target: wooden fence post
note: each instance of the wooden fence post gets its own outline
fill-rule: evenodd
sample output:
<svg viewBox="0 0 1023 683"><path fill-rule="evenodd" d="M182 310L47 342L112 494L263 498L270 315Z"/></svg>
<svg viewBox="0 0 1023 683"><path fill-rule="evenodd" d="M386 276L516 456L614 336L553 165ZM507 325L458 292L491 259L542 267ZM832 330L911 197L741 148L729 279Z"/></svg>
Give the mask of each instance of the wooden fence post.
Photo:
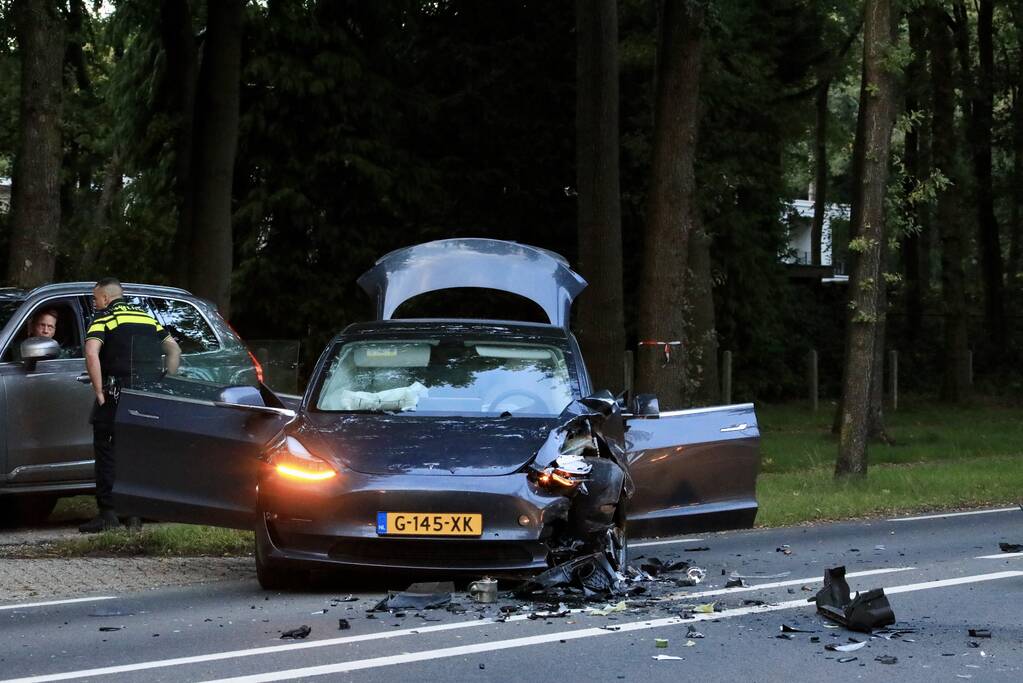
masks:
<svg viewBox="0 0 1023 683"><path fill-rule="evenodd" d="M731 351L727 350L722 353L722 366L721 370L722 380L722 397L724 406L732 403L732 355Z"/></svg>
<svg viewBox="0 0 1023 683"><path fill-rule="evenodd" d="M818 371L818 354L814 348L809 351L807 362L807 374L809 395L812 411L816 412L818 410L819 396Z"/></svg>

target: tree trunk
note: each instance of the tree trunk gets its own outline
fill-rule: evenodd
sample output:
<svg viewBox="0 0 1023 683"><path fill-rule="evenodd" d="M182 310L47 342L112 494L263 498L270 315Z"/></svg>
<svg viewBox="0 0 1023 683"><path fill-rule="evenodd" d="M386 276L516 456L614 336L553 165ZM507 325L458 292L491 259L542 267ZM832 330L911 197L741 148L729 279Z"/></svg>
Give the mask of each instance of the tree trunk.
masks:
<svg viewBox="0 0 1023 683"><path fill-rule="evenodd" d="M174 157L172 189L177 209L177 226L172 254L173 262L170 269L174 282L188 283L189 251L193 231L194 205L192 174L196 85L198 58L189 0L162 0L160 7L160 26L161 44L166 58L161 91L162 109L174 119L173 138Z"/></svg>
<svg viewBox="0 0 1023 683"><path fill-rule="evenodd" d="M1003 269L998 222L995 215L992 181L992 135L994 92L993 21L993 0L978 0L977 41L979 66L972 94L972 114L969 120L971 132L970 139L975 182L978 229L977 236L985 304L985 321L990 343L997 354L1005 348L1005 323Z"/></svg>
<svg viewBox="0 0 1023 683"><path fill-rule="evenodd" d="M11 235L7 280L14 286L30 288L53 280L56 262L57 243L61 220L60 190L61 184L62 150L61 128L65 26L55 3L50 0L17 0L12 7L21 59L21 80L18 143L12 178Z"/></svg>
<svg viewBox="0 0 1023 683"><path fill-rule="evenodd" d="M811 265L819 266L822 262L822 248L823 226L826 208L828 177L827 141L828 99L830 84L830 79L825 79L819 83L815 101L815 143L814 164L815 168L814 201L814 212L811 230Z"/></svg>
<svg viewBox="0 0 1023 683"><path fill-rule="evenodd" d="M916 346L923 319L923 272L926 266L922 263L921 234L926 223L926 206L913 205L911 209L917 230L903 236L901 248L905 286L905 310L907 322L907 337L912 346ZM925 19L922 9L916 8L908 15L909 39L912 57L906 69L906 111L911 114L919 110L922 102L922 86L925 76L926 47L925 41ZM906 172L906 194L908 195L916 189L924 177L921 166L921 124L916 122L910 124L906 131L904 141L904 161Z"/></svg>
<svg viewBox="0 0 1023 683"><path fill-rule="evenodd" d="M701 225L690 235L689 250L689 280L687 290L692 301L692 317L689 338L690 342L688 351L685 356L694 398L699 405L714 405L720 401L720 382L718 368L718 338L716 329L711 252L712 238Z"/></svg>
<svg viewBox="0 0 1023 683"><path fill-rule="evenodd" d="M891 445L895 441L887 432L884 414L884 369L886 350L886 340L887 324L886 315L888 303L887 289L884 279L886 246L882 242L881 269L882 277L878 278L877 289L877 304L878 318L875 326L874 353L868 414L868 439L872 441L881 442Z"/></svg>
<svg viewBox="0 0 1023 683"><path fill-rule="evenodd" d="M955 402L966 398L969 388L968 339L966 315L965 281L963 263L963 233L958 208L961 191L953 186L939 192L935 219L939 228L941 247L941 270L944 328L944 372L941 393L942 400ZM948 178L955 180L954 88L952 58L953 46L946 15L940 6L932 4L928 8L929 21L928 36L930 52L932 95L932 164Z"/></svg>
<svg viewBox="0 0 1023 683"><path fill-rule="evenodd" d="M580 272L590 283L578 302L580 344L584 351L595 388L619 391L624 385L624 311L621 218L619 178L619 94L617 52L617 9L615 0L576 0L577 40L576 165L578 196L578 248Z"/></svg>
<svg viewBox="0 0 1023 683"><path fill-rule="evenodd" d="M1011 87L1012 99L1012 133L1013 167L1011 198L1011 231L1009 255L1007 266L1007 280L1010 284L1015 283L1023 263L1023 68L1017 62L1016 67L1012 72L1014 80ZM1012 6L1011 16L1016 38L1017 50L1023 52L1023 8L1017 4Z"/></svg>
<svg viewBox="0 0 1023 683"><path fill-rule="evenodd" d="M895 86L893 77L886 66L886 59L894 44L891 0L866 0L864 27L864 54L865 100L862 104L864 117L864 138L861 177L853 177L858 187L855 198L862 204L857 212L856 241L849 246L857 252L856 264L850 278L849 289L851 316L847 330L843 381L841 426L835 476L866 475L870 393L875 360L874 353L877 325L883 313L879 310L877 288L882 286L882 257L884 246L885 199L892 130L895 118Z"/></svg>
<svg viewBox="0 0 1023 683"><path fill-rule="evenodd" d="M641 282L638 332L641 342L682 342L685 350L688 311L692 305L686 286L690 235L700 227L695 198L694 161L697 143L704 3L685 0L667 0L660 6L651 187L648 201ZM656 393L663 408L681 408L689 394L685 359L675 346L671 360L666 362L663 346L644 345L637 352L637 386L643 391Z"/></svg>
<svg viewBox="0 0 1023 683"><path fill-rule="evenodd" d="M230 314L230 289L233 257L232 226L232 195L233 175L238 133L240 84L241 40L244 0L224 0L209 4L208 27L196 98L195 145L193 152L193 170L194 222L188 250L188 286L198 295L214 301L225 318Z"/></svg>

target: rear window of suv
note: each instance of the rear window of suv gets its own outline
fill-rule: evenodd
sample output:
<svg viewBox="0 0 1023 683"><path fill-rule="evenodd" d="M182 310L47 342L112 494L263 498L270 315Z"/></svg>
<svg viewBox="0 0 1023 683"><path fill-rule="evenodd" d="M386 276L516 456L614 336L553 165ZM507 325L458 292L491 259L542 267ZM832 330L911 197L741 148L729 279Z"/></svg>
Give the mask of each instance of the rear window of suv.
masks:
<svg viewBox="0 0 1023 683"><path fill-rule="evenodd" d="M149 304L154 314L160 322L175 338L184 354L200 353L219 350L220 344L214 331L196 307L186 302L149 296Z"/></svg>

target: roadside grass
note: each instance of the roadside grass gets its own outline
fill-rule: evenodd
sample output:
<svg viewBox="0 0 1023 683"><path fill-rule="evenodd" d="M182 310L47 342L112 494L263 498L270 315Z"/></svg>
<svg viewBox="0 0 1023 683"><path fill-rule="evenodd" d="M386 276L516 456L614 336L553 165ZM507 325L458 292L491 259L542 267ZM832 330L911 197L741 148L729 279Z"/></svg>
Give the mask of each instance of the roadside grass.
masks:
<svg viewBox="0 0 1023 683"><path fill-rule="evenodd" d="M758 482L759 512L757 526L776 526L826 520L1014 503L1023 499L1023 408L979 402L966 406L946 406L931 402L909 401L899 411L886 413L888 431L895 444L870 444L868 476L862 481L836 482L832 476L838 441L830 432L835 407L826 404L814 415L805 403L757 406L762 433L763 470Z"/></svg>
<svg viewBox="0 0 1023 683"><path fill-rule="evenodd" d="M143 526L141 530L118 529L78 538L62 539L30 548L21 548L21 556L47 557L134 556L250 556L253 551L253 532L205 526L169 523Z"/></svg>

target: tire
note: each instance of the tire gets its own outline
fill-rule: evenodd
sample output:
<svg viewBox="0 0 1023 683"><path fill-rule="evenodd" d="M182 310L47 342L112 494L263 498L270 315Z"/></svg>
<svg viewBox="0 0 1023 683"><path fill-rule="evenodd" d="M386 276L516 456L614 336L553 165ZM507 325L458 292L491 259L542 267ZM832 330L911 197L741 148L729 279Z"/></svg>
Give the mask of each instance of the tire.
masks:
<svg viewBox="0 0 1023 683"><path fill-rule="evenodd" d="M255 560L257 580L263 589L276 591L290 588L298 583L299 578L305 573L297 571L286 565L274 561L268 557L270 542L265 528L257 528L255 535Z"/></svg>

